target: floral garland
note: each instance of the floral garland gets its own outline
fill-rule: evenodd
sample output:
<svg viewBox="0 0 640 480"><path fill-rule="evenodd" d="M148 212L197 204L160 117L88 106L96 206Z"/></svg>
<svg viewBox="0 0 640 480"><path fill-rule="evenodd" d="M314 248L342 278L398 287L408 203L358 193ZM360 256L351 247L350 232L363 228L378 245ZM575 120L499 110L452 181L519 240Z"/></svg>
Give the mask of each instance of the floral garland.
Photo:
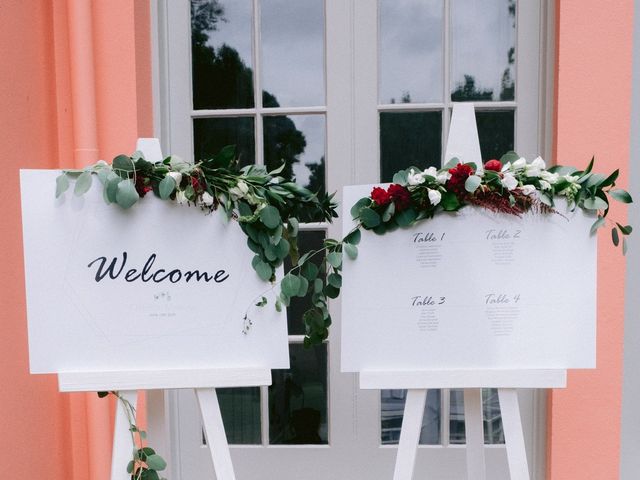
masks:
<svg viewBox="0 0 640 480"><path fill-rule="evenodd" d="M531 210L543 213L554 213L554 196L566 197L570 208L580 208L596 212L597 217L591 229L592 234L606 223L611 199L630 204L633 200L627 191L614 187L619 174L619 169L607 176L592 172L594 158L582 172L575 167L557 166L547 168L543 159L539 157L529 163L514 152L508 152L499 160L493 159L480 166L473 163L462 163L455 157L442 170L433 167L423 170L413 167L396 173L389 188L374 187L370 196L361 199L352 207L351 212L359 227L382 234L400 227L409 227L421 220L431 218L439 211L456 211L467 205L475 205L497 212L519 216ZM632 233L632 227L611 221L611 235L614 245L619 246L621 237L623 254L627 249L626 237Z"/></svg>
<svg viewBox="0 0 640 480"><path fill-rule="evenodd" d="M279 311L290 303L291 298L311 296L311 306L303 315L306 332L304 344L308 346L322 343L327 337L331 319L328 307L328 298L337 298L341 285L342 242L326 238L322 249L312 251L300 256L297 241L300 219L313 219L317 221L330 221L337 216L333 195L322 197L278 175L284 167L269 172L262 166L250 165L239 169L234 146L227 146L213 157L194 164L186 162L176 156L169 156L162 161L153 163L146 160L141 152L116 156L111 164L101 160L95 164L79 170L65 170L56 180L56 199L64 194L75 180L74 195L81 196L91 189L94 174L102 184L104 201L127 210L151 192L158 198L183 205L200 207L206 214L221 209L226 218L236 220L247 237L248 248L255 253L251 265L261 279L275 286L275 271L288 258L292 267L280 282L280 291L276 294L275 308ZM101 398L113 393L122 403L128 416L134 447L133 459L126 468L132 479L159 479L158 471L165 469L166 463L152 448L141 444L146 435L136 427L135 408L116 392L99 392ZM247 309L244 318L243 333L248 333L252 323ZM260 295L255 306L262 307L268 303L266 296ZM136 433L141 445L136 447Z"/></svg>

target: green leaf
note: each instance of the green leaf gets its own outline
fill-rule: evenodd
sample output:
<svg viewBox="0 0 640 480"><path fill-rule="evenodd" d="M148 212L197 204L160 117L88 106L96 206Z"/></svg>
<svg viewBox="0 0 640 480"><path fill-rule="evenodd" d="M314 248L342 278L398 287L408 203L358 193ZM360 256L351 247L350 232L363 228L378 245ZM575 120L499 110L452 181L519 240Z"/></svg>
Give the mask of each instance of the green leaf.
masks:
<svg viewBox="0 0 640 480"><path fill-rule="evenodd" d="M275 308L277 312L281 312L282 310L282 303L279 298L277 298L275 304Z"/></svg>
<svg viewBox="0 0 640 480"><path fill-rule="evenodd" d="M112 166L114 170L118 170L124 172L132 172L134 169L134 164L131 158L125 155L117 155L113 160Z"/></svg>
<svg viewBox="0 0 640 480"><path fill-rule="evenodd" d="M592 197L584 200L584 208L591 210L606 210L608 207L608 203L598 197Z"/></svg>
<svg viewBox="0 0 640 480"><path fill-rule="evenodd" d="M166 175L160 182L158 186L160 198L167 200L176 188L176 182L174 178L168 175Z"/></svg>
<svg viewBox="0 0 640 480"><path fill-rule="evenodd" d="M62 172L56 179L56 187L55 198L59 198L69 187L69 180L66 174Z"/></svg>
<svg viewBox="0 0 640 480"><path fill-rule="evenodd" d="M326 260L331 266L335 268L339 268L342 263L342 254L338 252L332 252L327 254Z"/></svg>
<svg viewBox="0 0 640 480"><path fill-rule="evenodd" d="M381 221L380 215L372 209L367 207L368 208L362 208L359 213L359 217L361 221L366 228L373 228L379 225Z"/></svg>
<svg viewBox="0 0 640 480"><path fill-rule="evenodd" d="M612 173L600 184L600 188L603 188L614 184L615 180L618 178L619 174L619 169L617 169Z"/></svg>
<svg viewBox="0 0 640 480"><path fill-rule="evenodd" d="M322 290L324 285L322 280L320 278L316 278L314 281L314 292L316 293L320 293Z"/></svg>
<svg viewBox="0 0 640 480"><path fill-rule="evenodd" d="M395 219L397 223L401 227L407 227L411 226L416 219L417 215L416 211L412 208L408 208L396 214Z"/></svg>
<svg viewBox="0 0 640 480"><path fill-rule="evenodd" d="M350 211L352 218L357 218L360 216L360 212L363 208L368 207L372 204L372 200L368 197L364 197L359 200L354 204L350 210Z"/></svg>
<svg viewBox="0 0 640 480"><path fill-rule="evenodd" d="M344 251L350 259L354 260L357 258L358 254L358 250L356 246L352 244L346 242L343 246Z"/></svg>
<svg viewBox="0 0 640 480"><path fill-rule="evenodd" d="M282 238L281 238L277 245L275 246L275 250L276 256L278 259L283 260L289 255L290 248L290 244L286 239Z"/></svg>
<svg viewBox="0 0 640 480"><path fill-rule="evenodd" d="M300 280L300 285L297 294L298 297L305 297L307 293L309 286L309 282L306 278L302 276L298 276L299 282Z"/></svg>
<svg viewBox="0 0 640 480"><path fill-rule="evenodd" d="M273 268L267 263L262 260L259 256L255 256L252 261L252 265L254 269L260 278L264 281L270 280L273 274Z"/></svg>
<svg viewBox="0 0 640 480"><path fill-rule="evenodd" d="M300 280L297 276L290 274L286 274L282 280L281 285L281 291L286 295L290 297L296 296L299 290L300 286Z"/></svg>
<svg viewBox="0 0 640 480"><path fill-rule="evenodd" d="M612 230L612 240L614 245L617 246L619 245L619 236L618 231L616 227L613 227Z"/></svg>
<svg viewBox="0 0 640 480"><path fill-rule="evenodd" d="M281 218L278 209L270 205L263 208L260 212L260 218L262 222L267 228L272 229L276 228L281 222Z"/></svg>
<svg viewBox="0 0 640 480"><path fill-rule="evenodd" d="M138 201L139 197L132 179L122 181L118 184L116 196L116 201L119 206L124 209L128 209Z"/></svg>
<svg viewBox="0 0 640 480"><path fill-rule="evenodd" d="M99 391L101 392L97 392L98 397L100 398L104 398L108 396L109 394L109 392L107 391Z"/></svg>
<svg viewBox="0 0 640 480"><path fill-rule="evenodd" d="M620 231L623 235L629 235L631 234L633 229L632 226L628 225L624 226L618 223L616 223Z"/></svg>
<svg viewBox="0 0 640 480"><path fill-rule="evenodd" d="M108 180L105 187L106 196L110 203L116 203L116 198L118 189L118 185L123 181L122 178L116 175Z"/></svg>
<svg viewBox="0 0 640 480"><path fill-rule="evenodd" d="M589 175L589 177L584 185L585 188L590 188L594 186L600 185L606 178L602 175L600 174L594 173Z"/></svg>
<svg viewBox="0 0 640 480"><path fill-rule="evenodd" d="M303 315L303 321L305 325L312 329L317 328L324 328L324 319L320 311L314 308L306 311Z"/></svg>
<svg viewBox="0 0 640 480"><path fill-rule="evenodd" d="M459 209L460 203L455 193L451 192L445 192L442 196L440 204L445 211L454 211Z"/></svg>
<svg viewBox="0 0 640 480"><path fill-rule="evenodd" d="M318 266L311 262L309 262L304 264L300 269L301 271L301 275L309 281L313 281L317 276L319 272Z"/></svg>
<svg viewBox="0 0 640 480"><path fill-rule="evenodd" d="M159 471L161 471L165 469L167 465L166 461L160 456L156 454L152 454L147 457L146 462L149 468Z"/></svg>
<svg viewBox="0 0 640 480"><path fill-rule="evenodd" d="M331 273L327 278L329 284L337 288L341 288L342 284L342 278L340 274L336 273Z"/></svg>
<svg viewBox="0 0 640 480"><path fill-rule="evenodd" d="M341 290L337 288L332 285L328 284L324 286L324 292L327 297L334 299L338 297Z"/></svg>
<svg viewBox="0 0 640 480"><path fill-rule="evenodd" d="M350 233L344 238L344 242L354 245L358 245L361 239L361 231L358 229L356 229Z"/></svg>
<svg viewBox="0 0 640 480"><path fill-rule="evenodd" d="M299 224L298 220L294 217L290 217L287 221L288 225L288 231L290 235L290 236L295 237L298 235L299 228Z"/></svg>
<svg viewBox="0 0 640 480"><path fill-rule="evenodd" d="M407 184L408 179L408 175L406 170L402 170L397 172L393 175L392 182L392 183L399 184L403 186Z"/></svg>
<svg viewBox="0 0 640 480"><path fill-rule="evenodd" d="M597 230L605 224L605 220L602 216L598 216L597 220L594 222L590 230L591 235L592 234L596 233Z"/></svg>
<svg viewBox="0 0 640 480"><path fill-rule="evenodd" d="M615 190L611 190L607 193L616 200L623 203L632 203L632 198L630 194L626 191L622 189L613 189Z"/></svg>
<svg viewBox="0 0 640 480"><path fill-rule="evenodd" d="M260 307L262 307L266 305L267 304L267 300L266 297L262 296L260 300L255 304L255 306Z"/></svg>
<svg viewBox="0 0 640 480"><path fill-rule="evenodd" d="M623 255L626 255L628 249L628 245L626 237L623 237L622 247Z"/></svg>
<svg viewBox="0 0 640 480"><path fill-rule="evenodd" d="M465 184L465 190L469 192L470 193L474 193L480 185L482 180L479 176L475 175L471 175L466 179Z"/></svg>
<svg viewBox="0 0 640 480"><path fill-rule="evenodd" d="M453 168L460 163L460 161L457 157L453 157L448 161L447 161L443 168L445 170L447 170Z"/></svg>
<svg viewBox="0 0 640 480"><path fill-rule="evenodd" d="M80 196L87 192L90 188L92 184L92 174L88 171L82 173L77 179L75 184L74 193L76 196Z"/></svg>
<svg viewBox="0 0 640 480"><path fill-rule="evenodd" d="M132 474L133 473L133 469L135 464L133 460L132 460L127 464L127 468L126 470L128 474Z"/></svg>
<svg viewBox="0 0 640 480"><path fill-rule="evenodd" d="M589 163L587 167L584 171L583 174L588 174L592 169L594 164L595 158L595 156L592 156L592 158Z"/></svg>
<svg viewBox="0 0 640 480"><path fill-rule="evenodd" d="M382 217L382 221L384 222L388 222L391 218L395 212L395 203L391 202L387 207L383 213Z"/></svg>
<svg viewBox="0 0 640 480"><path fill-rule="evenodd" d="M502 157L498 160L504 165L509 162L513 163L514 162L520 158L520 156L514 151L510 151L501 156Z"/></svg>
<svg viewBox="0 0 640 480"><path fill-rule="evenodd" d="M541 193L539 197L540 201L544 204L550 207L553 207L553 201L552 197L545 193Z"/></svg>

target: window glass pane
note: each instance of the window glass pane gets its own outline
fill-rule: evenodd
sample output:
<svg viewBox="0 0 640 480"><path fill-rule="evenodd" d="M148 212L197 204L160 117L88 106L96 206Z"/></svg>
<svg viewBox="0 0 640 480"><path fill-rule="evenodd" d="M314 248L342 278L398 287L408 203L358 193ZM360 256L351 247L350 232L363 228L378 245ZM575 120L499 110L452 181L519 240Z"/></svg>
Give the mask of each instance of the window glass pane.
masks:
<svg viewBox="0 0 640 480"><path fill-rule="evenodd" d="M504 443L504 435L502 425L497 389L483 389L482 393L483 403L483 418L484 440L484 444L500 444ZM465 444L464 396L462 390L450 390L450 444Z"/></svg>
<svg viewBox="0 0 640 480"><path fill-rule="evenodd" d="M263 102L265 107L315 106L324 104L324 0L261 0L261 27Z"/></svg>
<svg viewBox="0 0 640 480"><path fill-rule="evenodd" d="M240 165L245 165L254 163L255 156L254 131L254 119L251 117L241 117L237 118L216 118L194 119L194 155L196 161L205 158L209 158L217 153L226 145L236 145L236 153L239 157Z"/></svg>
<svg viewBox="0 0 640 480"><path fill-rule="evenodd" d="M290 356L291 368L287 370L272 370L273 383L269 388L269 432L270 444L328 444L327 411L327 343L310 348L306 348L301 344L290 344Z"/></svg>
<svg viewBox="0 0 640 480"><path fill-rule="evenodd" d="M191 0L192 56L193 104L195 109L236 108L248 108L254 106L252 66L252 0Z"/></svg>
<svg viewBox="0 0 640 480"><path fill-rule="evenodd" d="M407 390L381 390L381 444L398 444L402 422ZM424 445L434 445L440 443L440 422L441 392L438 390L428 390L419 442Z"/></svg>
<svg viewBox="0 0 640 480"><path fill-rule="evenodd" d="M261 444L260 405L260 391L258 387L248 387L246 388L228 388L216 389L217 394L227 438L230 444Z"/></svg>
<svg viewBox="0 0 640 480"><path fill-rule="evenodd" d="M515 69L516 7L515 0L496 0L489 2L485 0L458 0L451 2L452 40L451 79L451 97L453 101L486 100L491 101L506 100L514 100L515 82Z"/></svg>
<svg viewBox="0 0 640 480"><path fill-rule="evenodd" d="M442 101L443 71L443 0L379 0L380 29L380 85L379 100L381 104L394 103L409 103Z"/></svg>
<svg viewBox="0 0 640 480"><path fill-rule="evenodd" d="M498 159L505 153L514 149L514 111L476 111L476 121L477 125L482 157L484 161L491 159Z"/></svg>
<svg viewBox="0 0 640 480"><path fill-rule="evenodd" d="M265 163L269 170L277 169L283 162L287 165L280 175L286 178L292 179L322 197L326 194L325 169L325 115L291 115L289 116L264 116L264 153ZM300 218L304 222L321 220L318 218Z"/></svg>
<svg viewBox="0 0 640 480"><path fill-rule="evenodd" d="M388 182L392 180L393 174L399 170L408 168L413 165L422 169L432 166L441 167L441 140L442 118L441 112L396 113L384 112L380 114L380 144L381 166L381 181Z"/></svg>
<svg viewBox="0 0 640 480"><path fill-rule="evenodd" d="M305 335L305 327L302 318L303 314L311 307L311 293L305 297L295 297L291 298L290 305L287 310L288 331L289 335ZM298 238L298 245L300 256L304 255L307 251L322 249L325 236L325 232L321 230L307 231L299 231ZM319 254L306 261L311 262L320 267L323 255ZM285 271L291 270L291 264L288 257L284 264Z"/></svg>

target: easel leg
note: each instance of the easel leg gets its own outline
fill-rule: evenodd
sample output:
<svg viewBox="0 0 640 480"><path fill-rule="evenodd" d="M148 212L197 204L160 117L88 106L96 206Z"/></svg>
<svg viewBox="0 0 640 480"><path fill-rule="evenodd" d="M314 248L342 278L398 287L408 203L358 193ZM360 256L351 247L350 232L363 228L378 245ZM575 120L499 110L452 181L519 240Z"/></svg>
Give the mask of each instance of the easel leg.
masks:
<svg viewBox="0 0 640 480"><path fill-rule="evenodd" d="M417 450L426 400L427 394L427 389L409 389L407 394L396 461L394 475L394 480L411 480L413 475Z"/></svg>
<svg viewBox="0 0 640 480"><path fill-rule="evenodd" d="M466 440L467 472L467 476L468 480L486 480L486 475L484 448L483 417L482 404L482 393L481 389L464 389L465 434Z"/></svg>
<svg viewBox="0 0 640 480"><path fill-rule="evenodd" d="M133 458L132 454L133 448L131 437L128 413L121 401L118 400L116 408L114 436L113 445L111 471L111 480L129 480L131 475L127 473L126 466ZM137 400L137 391L121 391L118 393L135 408Z"/></svg>
<svg viewBox="0 0 640 480"><path fill-rule="evenodd" d="M520 413L517 392L515 389L504 389L498 389L499 400L508 461L511 480L528 480L530 479Z"/></svg>
<svg viewBox="0 0 640 480"><path fill-rule="evenodd" d="M195 390L202 416L204 429L215 471L217 480L235 480L235 476L231 460L230 453L217 396L216 392L214 388L197 388Z"/></svg>

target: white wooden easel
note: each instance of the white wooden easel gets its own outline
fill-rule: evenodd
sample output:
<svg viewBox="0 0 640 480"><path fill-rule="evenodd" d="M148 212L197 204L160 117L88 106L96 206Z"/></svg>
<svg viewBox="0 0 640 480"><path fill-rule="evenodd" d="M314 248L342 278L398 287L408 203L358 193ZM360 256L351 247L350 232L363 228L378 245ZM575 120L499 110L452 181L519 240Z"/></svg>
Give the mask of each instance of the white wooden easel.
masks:
<svg viewBox="0 0 640 480"><path fill-rule="evenodd" d="M423 371L364 371L360 373L360 389L408 389L393 480L412 480L427 393L428 389L456 388L464 390L465 432L466 436L467 474L468 480L486 480L481 388L497 388L498 392L510 475L512 480L526 480L530 479L517 393L517 388L564 388L566 384L566 370L427 370Z"/></svg>
<svg viewBox="0 0 640 480"><path fill-rule="evenodd" d="M236 480L217 396L215 389L219 388L272 385L271 372L269 368L226 368L213 370L122 371L118 372L67 372L58 374L59 390L63 392L84 392L117 391L132 405L136 406L137 390L194 389L202 416L204 431L215 471L218 480ZM117 402L111 472L111 480L127 480L131 477L126 471L126 466L132 458L132 446L127 415L121 403ZM139 138L136 149L144 153L146 159L152 162L162 161L162 154L159 140L154 138ZM169 454L165 430L151 435L153 446L159 449L158 453L166 458ZM164 409L158 399L158 395L154 393L149 410L149 415L164 415ZM166 418L159 422L155 418L152 423L166 425ZM159 437L159 445L154 441Z"/></svg>
<svg viewBox="0 0 640 480"><path fill-rule="evenodd" d="M468 480L486 480L482 402L482 388L497 388L501 412L510 476L512 480L530 480L517 392L517 388L562 388L566 386L566 370L427 370L423 371L364 371L360 373L360 387L364 389L408 389L393 480L411 480L413 475L423 415L428 389L456 388L464 390L465 434L466 438L467 476ZM457 103L454 104L445 157L445 163L455 156L465 163L474 162L480 172L483 166L473 103Z"/></svg>

